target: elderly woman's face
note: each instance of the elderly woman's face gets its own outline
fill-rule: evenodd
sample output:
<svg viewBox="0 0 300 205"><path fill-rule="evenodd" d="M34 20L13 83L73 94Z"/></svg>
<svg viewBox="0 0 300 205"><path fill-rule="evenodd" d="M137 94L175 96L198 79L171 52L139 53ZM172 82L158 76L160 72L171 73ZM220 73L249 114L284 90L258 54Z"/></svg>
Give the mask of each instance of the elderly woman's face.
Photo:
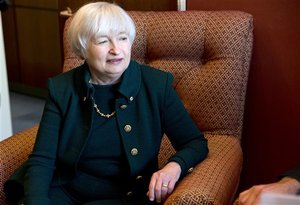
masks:
<svg viewBox="0 0 300 205"><path fill-rule="evenodd" d="M123 73L127 68L129 64L131 56L131 44L129 38L127 34L122 32L117 34L111 34L101 36L97 39L91 41L87 49L87 62L89 65L93 79L93 75L98 79L105 79L108 81L114 82L118 81Z"/></svg>

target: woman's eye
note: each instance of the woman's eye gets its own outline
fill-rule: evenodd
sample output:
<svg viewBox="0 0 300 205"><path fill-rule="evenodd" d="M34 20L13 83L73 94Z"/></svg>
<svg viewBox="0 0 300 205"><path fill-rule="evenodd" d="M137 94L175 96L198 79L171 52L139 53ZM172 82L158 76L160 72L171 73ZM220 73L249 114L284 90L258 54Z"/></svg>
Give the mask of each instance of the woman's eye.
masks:
<svg viewBox="0 0 300 205"><path fill-rule="evenodd" d="M124 41L128 39L127 37L120 37L120 40Z"/></svg>
<svg viewBox="0 0 300 205"><path fill-rule="evenodd" d="M107 38L98 38L97 40L96 38L96 43L99 44L104 44L109 41L108 40Z"/></svg>
<svg viewBox="0 0 300 205"><path fill-rule="evenodd" d="M104 44L109 41L106 40L101 40L97 43L100 44Z"/></svg>

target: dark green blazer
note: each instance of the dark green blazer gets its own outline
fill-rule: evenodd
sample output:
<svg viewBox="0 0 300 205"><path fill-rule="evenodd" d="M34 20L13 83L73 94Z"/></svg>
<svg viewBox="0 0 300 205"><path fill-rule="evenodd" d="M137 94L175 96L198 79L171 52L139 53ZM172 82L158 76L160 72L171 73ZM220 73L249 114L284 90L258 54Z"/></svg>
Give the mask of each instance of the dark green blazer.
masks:
<svg viewBox="0 0 300 205"><path fill-rule="evenodd" d="M168 160L178 162L182 170L181 177L185 176L189 169L205 158L208 152L207 142L188 114L172 86L173 78L171 74L131 61L129 66L124 73L118 91L121 97L116 100L115 106L117 123L119 132L130 171L131 178L147 173L152 173L158 169L157 158L163 134L166 133L173 145L178 152ZM27 162L27 169L24 182L26 204L47 204L47 196L50 186L63 184L69 181L76 172L78 162L90 135L92 120L95 113L92 100L94 93L94 87L89 83L90 75L87 63L48 80L49 97L46 103L33 151Z"/></svg>

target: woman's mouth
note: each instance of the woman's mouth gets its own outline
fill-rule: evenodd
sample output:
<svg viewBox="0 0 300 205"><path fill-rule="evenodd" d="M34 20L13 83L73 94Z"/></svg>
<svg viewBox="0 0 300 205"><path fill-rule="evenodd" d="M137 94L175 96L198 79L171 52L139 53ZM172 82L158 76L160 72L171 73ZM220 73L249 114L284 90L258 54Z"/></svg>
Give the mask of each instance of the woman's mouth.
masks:
<svg viewBox="0 0 300 205"><path fill-rule="evenodd" d="M116 64L121 62L122 60L122 58L116 58L114 59L110 59L106 61L109 63Z"/></svg>

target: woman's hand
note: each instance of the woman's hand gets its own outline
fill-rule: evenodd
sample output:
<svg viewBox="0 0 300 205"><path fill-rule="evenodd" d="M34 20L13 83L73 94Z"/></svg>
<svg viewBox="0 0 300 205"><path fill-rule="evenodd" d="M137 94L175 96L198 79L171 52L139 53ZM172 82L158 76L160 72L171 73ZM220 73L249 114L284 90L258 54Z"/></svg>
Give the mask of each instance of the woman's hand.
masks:
<svg viewBox="0 0 300 205"><path fill-rule="evenodd" d="M263 185L258 185L254 186L247 190L239 194L239 204L242 205L259 205L260 203L260 197L262 193L269 192L285 194L296 194L297 191L300 187L300 182L299 182L295 179L287 177L284 177L284 178L277 182Z"/></svg>
<svg viewBox="0 0 300 205"><path fill-rule="evenodd" d="M173 192L175 185L179 178L181 173L181 168L178 163L174 162L169 162L167 165L160 170L154 173L153 174L150 181L149 188L147 195L148 195L150 201L152 201L156 200L157 204L162 202Z"/></svg>

